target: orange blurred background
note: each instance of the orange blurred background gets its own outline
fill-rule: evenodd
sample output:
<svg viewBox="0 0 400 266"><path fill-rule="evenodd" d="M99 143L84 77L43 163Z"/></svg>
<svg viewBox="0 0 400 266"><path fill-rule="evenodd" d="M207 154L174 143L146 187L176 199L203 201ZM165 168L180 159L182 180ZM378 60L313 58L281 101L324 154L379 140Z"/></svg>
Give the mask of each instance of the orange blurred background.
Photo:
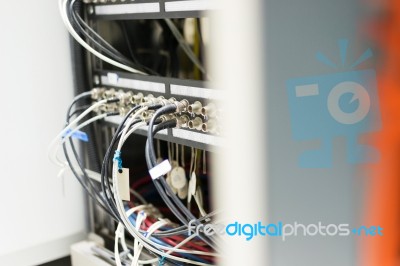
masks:
<svg viewBox="0 0 400 266"><path fill-rule="evenodd" d="M384 228L384 236L377 238L362 237L360 241L359 260L361 266L393 266L400 265L400 235L398 229L400 225L400 0L381 1L377 0L364 1L368 7L376 10L376 15L366 21L363 25L363 30L376 45L380 54L378 72L378 83L383 129L372 137L372 142L381 152L381 159L378 164L366 166L363 170L368 171L372 174L371 181L368 185L365 213L366 224L373 225L378 225Z"/></svg>

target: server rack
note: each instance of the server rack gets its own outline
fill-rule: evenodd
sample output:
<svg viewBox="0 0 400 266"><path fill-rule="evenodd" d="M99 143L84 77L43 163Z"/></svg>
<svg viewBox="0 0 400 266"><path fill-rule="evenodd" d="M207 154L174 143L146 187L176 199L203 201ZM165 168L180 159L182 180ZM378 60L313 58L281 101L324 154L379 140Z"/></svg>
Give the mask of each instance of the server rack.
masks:
<svg viewBox="0 0 400 266"><path fill-rule="evenodd" d="M210 82L200 78L196 79L135 74L119 70L103 62L86 51L72 39L71 44L73 52L74 79L76 94L95 88L99 88L128 91L135 93L151 94L155 97L174 98L178 100L185 99L192 103L198 101L204 106L211 102L218 105L222 98L222 91L214 88ZM113 34L109 27L110 23L118 23L118 21L134 21L193 18L199 18L206 17L218 9L214 1L204 0L163 1L151 1L139 0L132 2L123 0L103 1L88 1L76 7L90 27L108 37L112 43ZM223 145L223 138L221 133L215 134L206 133L199 130L184 128L175 128L162 131L156 135L157 139L176 144L209 152L217 152ZM88 132L89 138L96 139L97 143L88 144L83 148L86 161L86 167L96 172L100 172L101 167L100 162L105 148L100 144L109 139L113 129L121 122L122 117L108 117L105 122L93 125ZM107 221L108 229L97 226L98 217L104 218L92 200L88 198L89 206L90 225L89 231L101 236L105 242L105 248L112 249L113 235L115 225L111 220ZM111 253L106 250L99 250L95 248L91 251L110 263ZM147 130L138 130L139 135L147 135ZM129 156L137 157L141 154L135 152ZM110 131L104 134L104 128L110 128Z"/></svg>

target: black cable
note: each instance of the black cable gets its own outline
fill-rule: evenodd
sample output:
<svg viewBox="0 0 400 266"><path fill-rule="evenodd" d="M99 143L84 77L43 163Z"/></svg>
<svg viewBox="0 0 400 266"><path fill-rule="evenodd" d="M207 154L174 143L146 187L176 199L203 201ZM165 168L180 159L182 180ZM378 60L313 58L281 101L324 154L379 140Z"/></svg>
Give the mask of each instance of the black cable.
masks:
<svg viewBox="0 0 400 266"><path fill-rule="evenodd" d="M127 114L117 129L106 152L103 162L101 170L101 188L105 197L107 206L115 213L118 213L116 205L114 200L111 196L112 192L108 177L105 176L108 174L108 163L109 159L111 156L112 149L114 146L117 140L118 136L118 132L121 131L124 125L130 116L136 111L142 107L139 105L134 107L127 113ZM118 220L122 222L122 220L118 215Z"/></svg>
<svg viewBox="0 0 400 266"><path fill-rule="evenodd" d="M201 20L200 18L196 18L196 24L199 37L199 41L201 46L204 47L204 42L202 33Z"/></svg>
<svg viewBox="0 0 400 266"><path fill-rule="evenodd" d="M71 149L77 162L79 167L83 174L85 178L86 184L89 184L91 189L96 192L96 195L100 198L102 202L99 202L99 203L104 210L106 208L102 205L106 205L105 200L105 199L101 194L97 192L97 190L92 182L92 181L88 175L76 151L76 149L71 139L70 141L71 145ZM113 215L108 209L107 212L113 218L117 221L118 221L118 218ZM71 162L69 160L69 165L73 168ZM73 172L77 175L76 171L73 170ZM139 120L135 122L139 122L142 120ZM121 134L120 132L119 136L119 138ZM134 122L132 126L135 124ZM99 201L97 200L96 200L97 202Z"/></svg>
<svg viewBox="0 0 400 266"><path fill-rule="evenodd" d="M146 160L149 170L153 168L156 165L156 161L154 147L154 134L158 132L154 128L154 122L159 116L170 113L175 112L176 106L172 104L165 106L156 111L151 120L149 124L148 137L146 144ZM164 200L167 201L166 203L171 209L177 217L182 223L187 224L189 220L186 218L182 217L180 211L172 203L167 195L168 193L177 206L177 200L183 205L181 201L177 198L163 177L153 180L153 181L157 189ZM161 130L160 126L158 129ZM161 182L165 181L165 183ZM175 123L176 126L176 120ZM167 193L164 192L167 191Z"/></svg>
<svg viewBox="0 0 400 266"><path fill-rule="evenodd" d="M146 145L146 152L145 150L146 157L146 161L150 171L156 164L156 154L154 148L154 123L157 118L165 114L172 113L176 111L176 107L174 104L170 104L163 107L156 111L149 123L148 137ZM164 178L158 178L153 180L155 185L160 194L164 198L166 196L167 199L171 198L176 205L177 206L171 205L172 208L171 211L177 207L176 212L179 213L181 212L185 214L188 219L184 219L184 224L188 224L188 220L194 220L196 225L200 225L198 221L194 216L174 193ZM209 237L202 233L200 233L199 236L203 241L212 247L216 248Z"/></svg>
<svg viewBox="0 0 400 266"><path fill-rule="evenodd" d="M162 29L162 37L165 44L165 48L169 51L168 52L170 58L166 73L168 73L169 76L177 78L179 76L180 66L178 51L179 44L175 37L171 34L169 29L168 26L164 20L155 20Z"/></svg>
<svg viewBox="0 0 400 266"><path fill-rule="evenodd" d="M98 203L98 204L104 211L112 216L113 216L109 211L99 200L96 196L92 194L92 193L88 187L85 183L79 176L75 169L72 165L70 158L68 155L66 145L66 143L63 143L63 148L65 157L68 163L71 170L78 181L87 193L94 201Z"/></svg>
<svg viewBox="0 0 400 266"><path fill-rule="evenodd" d="M76 11L74 10L72 1L69 6L68 14L70 18L73 23L72 24L77 31L83 35L88 39L89 39L93 46L97 47L101 51L102 51L109 56L124 64L129 66L134 67L135 65L118 51L108 43L99 35L88 26ZM88 30L95 36L93 38L86 30Z"/></svg>
<svg viewBox="0 0 400 266"><path fill-rule="evenodd" d="M149 129L147 133L148 140L150 152L151 152L150 155L156 154L155 153L154 148L154 142L153 137L154 139L153 131L154 123L157 118L163 115L175 112L177 107L173 104L169 104L165 106L164 106L156 111L152 117L152 118L149 123ZM147 163L152 167L150 169L155 166L156 162L156 158L153 158L151 155L150 159L150 162Z"/></svg>
<svg viewBox="0 0 400 266"><path fill-rule="evenodd" d="M102 208L106 209L104 205L105 205L105 199L95 187L94 183L88 175L84 166L80 158L79 157L72 139L69 140L71 148L71 149L75 158L80 170L82 171L84 179L86 185L89 185L89 189L90 187L91 191L94 191L96 195L101 201L100 203L97 199L97 201L101 206ZM107 210L108 215L109 213L115 220L115 217L111 214L109 210ZM70 161L68 161L69 164L72 169L73 167ZM67 152L66 148L64 148L64 152ZM67 154L66 158L68 156Z"/></svg>
<svg viewBox="0 0 400 266"><path fill-rule="evenodd" d="M153 180L153 184L154 184L159 194L165 203L170 209L175 216L184 224L186 224L189 222L175 206L168 196L165 192L162 185L160 184L158 180ZM151 133L155 135L158 132L166 128L172 127L176 127L176 120L170 120L172 121L168 121L161 123L158 127L157 125L156 129ZM146 152L146 160L149 169L153 168L154 166L151 160L147 155L149 154ZM150 121L149 128L149 132L153 131L151 130L150 130L152 123ZM149 143L147 140L146 145L146 151Z"/></svg>
<svg viewBox="0 0 400 266"><path fill-rule="evenodd" d="M112 196L112 191L111 186L109 182L109 179L105 177L108 172L108 165L113 153L112 152L114 147L121 135L124 126L129 117L135 112L144 106L139 105L132 108L126 115L123 120L118 127L105 154L102 166L101 173L101 182L102 190L106 197L107 205L116 212L118 213L115 201ZM156 109L162 106L159 104L155 104L148 106L148 110ZM131 124L132 126L138 122L142 120L138 120Z"/></svg>
<svg viewBox="0 0 400 266"><path fill-rule="evenodd" d="M114 59L115 60L120 62L128 66L132 67L146 73L147 70L143 68L143 66L135 64L120 52L117 50L106 41L97 33L89 26L86 23L82 18L77 11L74 11L74 4L78 5L79 2L70 2L68 6L67 14L68 18L75 30L85 36L91 42L91 46L97 47L98 49ZM87 33L88 30L91 34Z"/></svg>
<svg viewBox="0 0 400 266"><path fill-rule="evenodd" d="M85 92L87 93L83 93L76 97L70 105L67 111L66 119L67 123L67 126L69 122L68 122L70 118L70 114L74 105L80 101L85 100L91 96L91 92Z"/></svg>
<svg viewBox="0 0 400 266"><path fill-rule="evenodd" d="M152 69L147 67L139 62L139 61L136 57L133 51L133 46L129 37L126 26L126 22L124 21L120 21L119 25L120 25L126 44L128 48L129 53L134 63L135 63L143 69L147 71L149 73L156 76L160 76L160 74Z"/></svg>
<svg viewBox="0 0 400 266"><path fill-rule="evenodd" d="M75 109L73 113L69 114L69 117L67 119L67 123L69 123L68 121L74 116L80 114L78 113L82 113L85 110L91 106L92 105L85 105L81 107Z"/></svg>
<svg viewBox="0 0 400 266"><path fill-rule="evenodd" d="M74 168L67 151L66 143L64 141L63 146L64 154L70 168L77 180L92 199L95 200L104 211L112 216L108 209L104 205L104 201L100 202L99 199L103 199L102 198L94 187L83 166L80 161L78 156L72 139L68 139L77 162L83 174L84 181ZM68 125L71 117L76 113L78 109L76 109L72 115L71 112L73 107L78 101L83 100L90 96L89 92L83 94L74 100L69 106L67 114L66 125ZM96 197L92 192L92 191L96 192ZM90 184L91 189L86 185Z"/></svg>
<svg viewBox="0 0 400 266"><path fill-rule="evenodd" d="M160 131L165 130L163 129L175 128L177 125L177 120L175 119L171 119L173 120L168 120L157 125L153 131L153 136L154 136Z"/></svg>
<svg viewBox="0 0 400 266"><path fill-rule="evenodd" d="M84 167L80 160L75 147L73 143L72 139L69 139L71 147L79 167L83 174L84 184L80 177L77 173L72 164L68 155L65 142L63 146L65 155L69 164L69 165L75 176L81 184L91 197L95 199L96 203L97 201L101 207L105 209L108 214L110 214L115 220L117 216L115 214L111 214L109 210L106 210L107 208L104 207L105 201L104 197L99 193L93 184ZM67 126L72 115L71 114L72 108L78 101L86 98L90 96L90 92L86 92L77 97L71 104L68 109L66 122ZM98 198L94 197L91 192L90 189L93 190ZM114 102L119 99L111 99L107 102ZM116 115L119 113L109 113L109 115ZM90 190L86 185L89 184ZM98 199L102 199L100 203Z"/></svg>
<svg viewBox="0 0 400 266"><path fill-rule="evenodd" d="M133 62L137 63L139 62L135 55L133 51L133 45L130 40L127 30L126 23L125 21L120 21L119 24L125 40L130 56L133 61Z"/></svg>
<svg viewBox="0 0 400 266"><path fill-rule="evenodd" d="M176 107L173 103L163 107L158 110L153 116L149 124L148 138L146 145L146 160L150 170L156 165L156 154L154 148L154 136L153 132L154 122L159 116L166 114L171 113L176 111ZM165 190L170 196L174 202L178 207L188 218L192 219L196 219L191 213L175 195L170 187L166 182L164 178L160 178L162 179L158 179ZM162 189L162 194L164 191Z"/></svg>
<svg viewBox="0 0 400 266"><path fill-rule="evenodd" d="M205 49L204 45L204 41L202 33L201 19L200 18L196 18L196 23L199 40L199 53L198 57L200 62L203 64L204 64L204 49ZM203 74L200 70L200 77L203 78L204 76L204 72Z"/></svg>
<svg viewBox="0 0 400 266"><path fill-rule="evenodd" d="M180 219L180 216L179 216L175 213L179 213L180 215L179 211L173 211L177 208L175 206L171 207L170 198L166 195L169 194L172 199L176 198L177 199L175 195L172 191L168 184L166 182L164 178L158 178L157 180L153 180L153 182L165 202L178 219ZM200 231L198 237L211 247L216 248L213 244L211 239L203 233L201 232ZM149 147L148 141L146 144L146 161L150 162L151 161L150 156ZM193 216L191 217L194 217L190 219L194 224L198 226L199 225L201 220L196 218ZM165 126L164 128L160 128L155 130L156 133L161 130L165 129ZM181 221L186 227L189 222L185 222L187 223ZM164 193L166 192L163 190L163 186L167 190L167 194ZM158 181L161 180L160 184L159 185ZM167 233L171 233L168 231L164 232ZM177 200L181 203L179 199ZM171 124L172 127L174 124ZM176 125L176 121L175 123L175 127ZM170 231L174 231L174 228L173 230Z"/></svg>
<svg viewBox="0 0 400 266"><path fill-rule="evenodd" d="M103 47L103 46L112 52L120 56L125 58L128 62L129 61L123 54L116 49L110 44L105 40L95 31L87 24L79 14L76 10L75 12L72 12L72 17L77 24L80 24L81 28L80 26L81 29L85 28L89 33L93 35L93 37L91 36L84 30L82 31L86 33L85 36L89 36L89 38L94 38L103 44L99 44L99 46Z"/></svg>
<svg viewBox="0 0 400 266"><path fill-rule="evenodd" d="M113 148L116 143L125 124L129 117L135 112L139 109L143 107L144 106L138 105L134 107L126 114L126 115L123 120L118 127L105 154L103 161L103 163L101 169L101 187L106 199L107 206L111 209L114 211L112 212L118 213L117 209L116 204L112 196L112 191L110 183L108 177L106 178L107 173L108 175L108 167L109 161L112 155ZM159 107L159 105L152 105L154 106L149 106L149 108ZM135 121L135 123L137 122L139 121Z"/></svg>
<svg viewBox="0 0 400 266"><path fill-rule="evenodd" d="M80 169L84 176L80 176L74 167L70 157L67 150L66 143L63 143L63 146L65 157L74 175L78 181L91 198L108 214L117 221L119 221L119 216L116 216L107 206L107 202L105 198L98 192L87 173L78 155L72 139L68 139L73 153L77 163ZM84 109L82 108L87 106L80 107L75 109L72 114L72 107L80 100L82 100L91 95L87 93L78 98L72 103L68 109L66 124L69 124L70 118ZM168 120L156 126L153 131L153 136L163 129L176 127L176 120ZM166 234L180 234L184 228L180 227L162 233ZM126 121L126 119L125 120L119 130L117 130L115 135L117 140L121 137L122 133L123 127ZM105 158L105 165L107 165L110 158L111 152ZM161 107L161 105L153 105L148 108L155 109ZM161 121L158 119L154 121L153 125L158 123ZM142 120L136 120L131 126L141 121ZM112 149L116 142L115 140L111 148ZM132 113L138 108L133 108ZM158 184L160 189L162 189L161 185ZM202 218L197 221L201 222ZM126 118L130 117L127 114Z"/></svg>
<svg viewBox="0 0 400 266"><path fill-rule="evenodd" d="M82 178L74 168L70 158L66 147L66 143L63 143L64 153L68 163L74 175L85 190L91 198L97 202L100 207L108 214L117 221L119 221L119 216L116 216L113 211L108 208L106 199L98 192L87 173L77 153L72 139L70 139L69 142L74 155L79 167L83 174ZM163 129L176 127L176 120L170 120L158 124L161 121L158 119L153 122L158 125L154 127L153 136ZM167 235L180 234L186 232L181 230L185 230L185 226L162 232L160 236L164 234ZM72 107L77 101L83 98L79 98L71 104L68 112L67 125L71 117L76 114L83 109L82 107L78 108L71 114L72 110ZM121 137L122 133L123 127L127 119L119 126L123 125L116 132L114 136L117 140ZM105 156L105 165L108 165L110 158L111 152ZM154 109L161 107L161 105L154 105L149 108ZM141 121L139 118L138 120L133 122L131 126ZM198 220L199 223L208 217L204 217ZM116 142L112 141L112 145L110 151L116 143ZM158 184L159 188L162 189L162 185ZM132 113L138 108L134 108ZM84 96L87 97L88 95ZM94 196L93 191L95 194Z"/></svg>

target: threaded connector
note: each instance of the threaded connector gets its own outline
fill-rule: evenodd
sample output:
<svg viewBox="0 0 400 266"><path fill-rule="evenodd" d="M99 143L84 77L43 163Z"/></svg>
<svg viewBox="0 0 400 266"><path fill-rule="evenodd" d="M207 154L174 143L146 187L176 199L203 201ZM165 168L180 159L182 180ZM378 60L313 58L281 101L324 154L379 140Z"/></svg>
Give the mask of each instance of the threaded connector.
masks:
<svg viewBox="0 0 400 266"><path fill-rule="evenodd" d="M144 111L146 112L142 112L141 116L142 120L144 120L152 115L149 114L152 112Z"/></svg>
<svg viewBox="0 0 400 266"><path fill-rule="evenodd" d="M115 97L119 99L120 99L120 105L125 106L129 105L131 100L131 98L133 95L133 93L131 91L127 92L122 91L124 90L120 90L116 93Z"/></svg>
<svg viewBox="0 0 400 266"><path fill-rule="evenodd" d="M165 99L165 97L164 96L160 96L156 98L153 102L157 104L161 104L163 106L167 106L165 105L171 104L169 100Z"/></svg>
<svg viewBox="0 0 400 266"><path fill-rule="evenodd" d="M137 94L132 96L130 100L131 104L139 104L142 100L144 96L143 93L139 93Z"/></svg>
<svg viewBox="0 0 400 266"><path fill-rule="evenodd" d="M119 111L119 107L116 105L118 104L112 103L110 104L105 105L104 111L107 112L117 112Z"/></svg>
<svg viewBox="0 0 400 266"><path fill-rule="evenodd" d="M206 106L201 108L201 114L204 116L211 117L215 117L217 113L217 108L215 104L213 103L211 103Z"/></svg>
<svg viewBox="0 0 400 266"><path fill-rule="evenodd" d="M189 113L200 114L201 114L202 107L202 103L198 101L197 101L192 104L188 106L187 110Z"/></svg>
<svg viewBox="0 0 400 266"><path fill-rule="evenodd" d="M167 115L162 115L160 118L162 121L163 122L170 120L175 119L175 116L171 114L165 114Z"/></svg>
<svg viewBox="0 0 400 266"><path fill-rule="evenodd" d="M204 132L208 132L214 134L217 132L217 123L215 119L212 119L202 124L201 129Z"/></svg>
<svg viewBox="0 0 400 266"><path fill-rule="evenodd" d="M188 123L190 120L189 116L185 115L184 115L177 117L177 127L180 128L184 128L188 127Z"/></svg>
<svg viewBox="0 0 400 266"><path fill-rule="evenodd" d="M148 94L148 95L142 98L141 101L143 103L148 102L155 103L154 100L155 99L154 95L150 94Z"/></svg>
<svg viewBox="0 0 400 266"><path fill-rule="evenodd" d="M194 118L195 119L189 121L188 123L188 127L191 129L201 130L202 128L203 121L202 120L200 117L198 117Z"/></svg>
<svg viewBox="0 0 400 266"><path fill-rule="evenodd" d="M104 92L103 97L105 99L107 99L114 98L116 93L115 89L111 88L113 89L109 89Z"/></svg>
<svg viewBox="0 0 400 266"><path fill-rule="evenodd" d="M119 107L118 110L121 116L124 116L128 113L129 109L125 107Z"/></svg>
<svg viewBox="0 0 400 266"><path fill-rule="evenodd" d="M189 104L189 102L185 99L184 99L180 101L174 101L174 103L173 103L176 107L176 112L179 113L183 112L184 111L188 108Z"/></svg>
<svg viewBox="0 0 400 266"><path fill-rule="evenodd" d="M105 88L93 88L91 91L91 98L94 100L98 100L102 98L103 98L104 92L105 92Z"/></svg>

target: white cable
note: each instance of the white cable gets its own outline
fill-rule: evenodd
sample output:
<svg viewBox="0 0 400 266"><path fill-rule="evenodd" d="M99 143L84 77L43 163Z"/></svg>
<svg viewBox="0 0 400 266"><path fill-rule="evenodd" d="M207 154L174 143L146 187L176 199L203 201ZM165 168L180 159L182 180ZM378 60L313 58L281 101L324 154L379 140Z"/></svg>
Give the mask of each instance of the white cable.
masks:
<svg viewBox="0 0 400 266"><path fill-rule="evenodd" d="M62 138L66 133L67 132L84 117L91 112L102 105L107 103L108 99L105 99L93 104L74 120L65 127L53 140L50 144L48 150L48 156L51 161L58 165L62 167L66 167L65 166L64 164L59 165L61 164L55 160L54 159L52 151L53 151L54 147L58 141L62 140Z"/></svg>
<svg viewBox="0 0 400 266"><path fill-rule="evenodd" d="M148 244L147 243L147 239L143 237L141 233L136 230L130 223L126 217L125 213L123 210L122 201L120 201L120 198L118 189L114 189L114 196L116 199L118 204L117 205L119 211L123 219L123 221L129 232L135 237L135 236L145 241L146 242L142 243L145 247L149 249L158 254L163 253L158 250L152 247ZM116 176L117 170L116 163L114 163L113 168L113 183L117 182L116 181ZM170 249L170 248L154 243L150 243L160 248L165 249ZM137 127L140 123L136 125L134 126ZM121 135L121 139L122 141L122 137Z"/></svg>
<svg viewBox="0 0 400 266"><path fill-rule="evenodd" d="M114 251L114 254L117 266L122 266L121 260L119 256L119 249L118 247L119 239L121 239L121 245L124 251L130 251L126 244L125 240L123 224L119 222L116 232ZM150 260L144 261L139 260L139 258L143 248L143 244L140 244L139 249L135 248L134 257L128 252L128 256L132 261L131 266L155 263L160 259L156 258ZM160 220L152 225L148 228L146 238L150 238L152 234L160 228L168 224L168 220ZM192 239L198 235L193 234L169 250L166 254L171 254L174 252L178 252L182 251L179 248L188 242ZM140 205L129 210L125 213L128 217L137 211L142 211L148 206ZM138 225L138 223L141 224L141 221L136 220L136 228ZM208 264L197 264L200 265L210 265Z"/></svg>
<svg viewBox="0 0 400 266"><path fill-rule="evenodd" d="M153 233L160 228L168 224L169 223L165 220L160 220L153 224L148 228L146 238L150 238ZM134 266L139 264L139 261L140 255L143 249L143 245L140 245L138 250L137 250L133 259L132 258L132 262L131 266Z"/></svg>
<svg viewBox="0 0 400 266"><path fill-rule="evenodd" d="M65 25L70 34L74 37L74 39L86 49L97 57L106 62L117 67L125 70L129 72L145 75L147 75L147 74L143 72L123 64L116 61L110 58L105 56L94 49L81 38L77 33L70 22L67 13L68 15L67 9L68 11L68 1L66 0L59 0L59 4L61 16L63 19ZM72 0L71 3L72 4L77 0Z"/></svg>
<svg viewBox="0 0 400 266"><path fill-rule="evenodd" d="M123 227L120 227L119 224L115 233L115 237L114 252L115 262L117 266L122 266L121 259L120 257L118 243L119 245L119 240L123 234Z"/></svg>
<svg viewBox="0 0 400 266"><path fill-rule="evenodd" d="M84 127L85 127L90 124L98 120L104 119L104 118L108 116L107 112L96 116L88 120L81 124L66 135L63 138L61 144L65 143L67 140L69 138L75 134L78 131Z"/></svg>
<svg viewBox="0 0 400 266"><path fill-rule="evenodd" d="M125 140L125 136L131 125L136 119L138 117L144 112L148 110L148 106L144 106L135 112L135 113L128 121L124 129L120 138L120 140L117 147L117 151L121 151L122 146ZM134 132L136 127L134 127L134 128L130 130L130 132ZM144 122L140 123L143 124Z"/></svg>
<svg viewBox="0 0 400 266"><path fill-rule="evenodd" d="M121 148L126 140L129 136L131 134L132 134L139 128L146 125L145 121L140 123L136 124L124 137L122 133L120 140ZM198 251L192 251L192 252L185 250L179 250L180 253L189 253L202 255L211 256L218 256L217 254L213 253ZM166 247L153 242L154 243L151 243L159 248L167 250L174 249L172 248ZM136 229L130 224L132 230L134 231ZM114 197L116 194L116 190L114 190ZM115 182L114 178L114 174L113 177L113 183ZM115 165L116 167L115 162L113 166L115 167ZM143 236L140 234L139 232L140 236ZM138 113L140 111L139 109ZM144 239L145 241L147 240L145 239ZM112 169L115 170L114 168Z"/></svg>
<svg viewBox="0 0 400 266"><path fill-rule="evenodd" d="M118 247L119 239L121 239L121 245L124 251L129 251L129 248L127 246L125 239L124 229L124 225L121 223L119 223L117 229L115 233L115 237L114 254L117 266L122 266L121 261L119 255L119 249ZM125 213L128 217L132 215L135 211L139 211L144 209L147 207L144 205L140 205L130 209ZM133 257L130 252L128 252L128 256L132 261Z"/></svg>
<svg viewBox="0 0 400 266"><path fill-rule="evenodd" d="M140 227L141 227L143 222L147 217L147 215L142 211L137 215L136 219L136 223L135 226L137 231L140 231ZM140 244L138 239L135 238L134 241L134 260L136 260L136 257L139 252L139 248Z"/></svg>
<svg viewBox="0 0 400 266"><path fill-rule="evenodd" d="M133 258L132 254L131 254L129 249L126 242L125 237L125 232L121 237L121 245L124 251L127 251L125 252L129 251L127 254L128 257L131 261ZM121 224L122 228L123 227L123 223L122 225L120 222L119 225Z"/></svg>
<svg viewBox="0 0 400 266"><path fill-rule="evenodd" d="M55 153L54 151L55 159L55 160L61 164L67 162L62 162L57 156L58 152L62 145L64 143L72 136L78 131L84 127L98 120L104 119L109 114L100 114L88 120L81 124L70 132L65 136L64 137L59 145L58 144Z"/></svg>
<svg viewBox="0 0 400 266"><path fill-rule="evenodd" d="M137 129L133 128L129 130L124 137L123 142L123 143L128 139L130 135L134 133ZM143 127L147 125L147 123L145 122L141 122L142 126L140 127ZM122 149L122 146L121 147Z"/></svg>
<svg viewBox="0 0 400 266"><path fill-rule="evenodd" d="M122 221L128 231L131 235L139 240L143 247L163 257L178 261L184 262L196 265L200 265L207 266L211 264L203 263L174 256L161 251L159 249L166 250L172 250L172 252L187 253L200 255L211 256L218 256L217 254L208 252L197 251L183 250L177 249L172 247L172 248L157 244L150 240L146 238L139 232L136 229L130 222L128 218L125 213L123 203L120 196L118 188L114 186L114 197L116 201L118 211L121 216ZM118 169L117 164L114 160L112 179L114 184L117 182L117 177ZM120 143L124 139L121 135Z"/></svg>
<svg viewBox="0 0 400 266"><path fill-rule="evenodd" d="M79 100L82 99L87 96L91 96L92 95L92 91L87 91L89 92L84 92L74 97L72 101L74 103Z"/></svg>

